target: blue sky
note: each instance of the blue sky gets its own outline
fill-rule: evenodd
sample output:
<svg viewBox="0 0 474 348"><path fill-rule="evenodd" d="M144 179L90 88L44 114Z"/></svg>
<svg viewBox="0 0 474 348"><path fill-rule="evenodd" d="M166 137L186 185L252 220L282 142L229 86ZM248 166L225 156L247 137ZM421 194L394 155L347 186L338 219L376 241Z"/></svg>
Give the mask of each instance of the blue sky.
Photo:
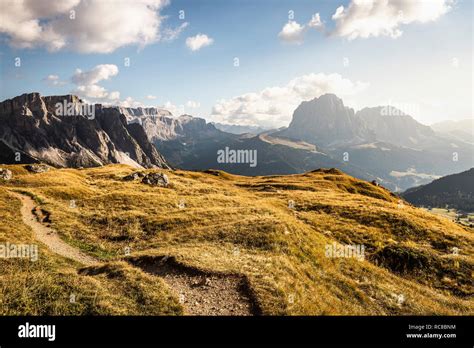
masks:
<svg viewBox="0 0 474 348"><path fill-rule="evenodd" d="M115 91L120 93L120 99L82 97L93 102L156 105L166 105L177 113L185 112L220 122L277 126L288 124L293 108L302 100L313 98L324 92L334 92L355 109L389 103L404 108L425 124L447 119L463 119L472 117L472 1L435 0L449 5L449 10L428 20L421 20L425 13L417 8L406 8L406 21L388 28L382 23L378 29L369 24L372 18L364 18L363 9L350 8L351 1L281 0L171 0L167 6L162 4L153 11L161 18L157 36L162 36L166 29L175 29L184 23L189 23L174 40L158 39L143 44L138 37L134 43L135 24L126 24L130 31L131 43L122 45L109 52L85 52L71 44L52 51L43 37L47 23L60 16L67 16L80 0L69 0L71 8L61 8L48 15L40 11L35 19L42 28L41 35L24 38L29 32L25 24L25 34L15 35L30 18L21 18L20 11L2 9L3 15L18 16L19 27L0 25L1 77L0 99L4 100L26 92L37 91L44 95L67 94L77 90L79 83L70 81L77 69L87 72L100 65L116 65L119 72L95 83L109 93ZM301 43L278 35L289 21L304 27ZM186 39L198 34L206 35L213 43L192 52L186 44ZM354 25L365 26L357 31L369 30L368 37L351 37L343 31L351 30ZM54 29L68 42L76 34L60 23ZM331 17L342 4L345 10L345 27ZM308 23L316 12L324 24L324 29L309 28ZM110 30L110 38L96 40L114 40L114 24L104 29L102 22L96 33ZM86 12L77 11L76 22L89 20ZM388 22L386 10L378 7L381 22ZM56 76L56 86L44 79L50 75ZM14 67L16 57L21 58L21 67ZM123 66L125 57L130 57L130 67ZM179 19L180 10L185 10L185 19ZM239 67L234 67L234 58L239 58ZM112 12L115 6L112 1L108 1ZM125 28L120 37L129 35ZM91 83L84 77L80 83ZM289 18L289 11L294 11L294 17ZM401 36L393 33L401 29Z"/></svg>

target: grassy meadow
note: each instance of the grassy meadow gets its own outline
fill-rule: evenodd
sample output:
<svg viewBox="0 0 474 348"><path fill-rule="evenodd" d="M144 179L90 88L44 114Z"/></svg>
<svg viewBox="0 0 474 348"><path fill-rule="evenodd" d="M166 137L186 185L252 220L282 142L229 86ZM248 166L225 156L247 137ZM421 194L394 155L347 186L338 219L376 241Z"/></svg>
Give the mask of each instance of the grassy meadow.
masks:
<svg viewBox="0 0 474 348"><path fill-rule="evenodd" d="M137 181L124 181L123 177L137 170L123 164L87 169L55 169L35 175L18 166L4 166L13 172L13 180L0 183L0 243L35 243L32 232L19 217L20 202L9 195L9 190L26 193L35 199L39 207L49 216L50 224L66 242L99 259L103 263L86 272L78 271L82 266L52 253L40 244L40 259L35 262L19 259L0 259L0 313L4 315L30 314L79 315L101 314L112 315L182 315L184 308L165 281L134 266L128 261L168 256L193 269L245 275L263 315L474 315L473 287L474 231L431 213L414 207L383 188L348 176L337 170L321 170L299 175L258 177L235 176L219 171L196 172L182 171L166 171L171 184L166 188L147 185ZM326 257L326 247L334 242L345 245L365 245L365 259ZM71 304L70 295L75 294L76 301Z"/></svg>

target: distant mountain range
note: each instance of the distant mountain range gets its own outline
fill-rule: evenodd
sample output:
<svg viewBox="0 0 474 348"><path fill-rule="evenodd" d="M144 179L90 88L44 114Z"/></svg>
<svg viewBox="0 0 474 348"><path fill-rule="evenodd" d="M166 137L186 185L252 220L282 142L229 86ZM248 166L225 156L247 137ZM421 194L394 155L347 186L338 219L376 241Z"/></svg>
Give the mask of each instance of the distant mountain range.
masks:
<svg viewBox="0 0 474 348"><path fill-rule="evenodd" d="M18 163L17 159L22 163L40 161L59 167L90 167L113 163L125 163L139 167L169 167L166 161L158 151L148 140L144 129L138 124L127 122L126 117L115 108L106 108L98 104L90 106L90 115L79 110L79 105L86 105L77 97L72 95L43 97L36 93L30 93L0 103L0 145L2 149L0 159L1 163ZM65 109L63 115L58 112L58 104L71 106L70 110Z"/></svg>
<svg viewBox="0 0 474 348"><path fill-rule="evenodd" d="M292 121L287 129L276 133L277 136L304 140L319 147L319 151L326 153L336 160L345 161L378 178L380 182L391 189L400 191L413 186L427 183L441 176L465 170L474 165L474 145L462 140L440 136L429 127L419 123L410 116L390 106L365 108L356 113L350 108L344 106L343 101L333 94L327 94L307 102L303 102L294 112Z"/></svg>
<svg viewBox="0 0 474 348"><path fill-rule="evenodd" d="M452 121L445 121L433 124L431 128L442 136L458 140L461 140L469 143L474 144L474 119L464 119L466 120Z"/></svg>
<svg viewBox="0 0 474 348"><path fill-rule="evenodd" d="M256 135L263 132L268 130L268 129L256 126L235 125L231 124L213 123L212 123L216 128L220 130L225 132L239 135L244 134L252 134Z"/></svg>
<svg viewBox="0 0 474 348"><path fill-rule="evenodd" d="M409 189L401 195L408 201L418 206L433 207L440 207L444 208L448 206L451 208L468 212L474 212L474 167L469 170L461 173L449 175L436 180L426 185L420 186Z"/></svg>
<svg viewBox="0 0 474 348"><path fill-rule="evenodd" d="M152 116L148 116L141 110L136 109L132 110L124 110L130 122L140 123L144 128L149 138L172 166L189 170L205 170L210 168L224 170L230 173L244 175L268 175L301 173L323 167L337 167L352 175L368 180L373 180L377 178L367 172L348 163L341 162L322 152L318 151L314 145L298 140L282 139L275 136L272 131L261 133L257 135L248 133L240 134L229 133L219 130L213 123L206 123L205 119L185 115L175 117L158 110ZM234 150L256 150L258 155L258 166L252 167L247 163L219 163L217 159L217 151L227 148Z"/></svg>
<svg viewBox="0 0 474 348"><path fill-rule="evenodd" d="M213 168L221 169L235 174L254 175L291 174L329 166L338 168L352 175L367 180L376 180L391 189L400 191L412 186L427 183L441 176L466 169L473 165L473 146L461 140L447 139L437 134L429 127L421 124L401 111L389 106L363 109L357 113L345 106L342 100L333 94L328 94L303 103L295 110L289 127L281 130L267 131L257 133L232 134L220 130L213 124L206 123L203 119L186 116L177 118L163 114L159 117L136 116L135 121L143 124L149 137L172 165L185 169L198 170ZM253 168L246 164L238 163L218 163L216 153L226 147L237 150L256 149L258 154L258 165Z"/></svg>
<svg viewBox="0 0 474 348"><path fill-rule="evenodd" d="M393 191L402 191L414 186L426 184L442 176L466 170L474 166L474 144L461 137L441 133L419 123L410 116L390 106L365 108L357 112L345 106L342 100L333 94L326 94L309 101L302 102L294 112L292 120L287 128L271 130L207 123L204 119L188 115L174 116L167 110L156 108L134 108L94 106L95 118L91 120L86 115L64 116L56 114L55 105L59 102L80 103L80 99L74 96L43 97L36 93L23 95L0 103L0 147L2 151L0 162L15 163L14 154L21 153L23 162L41 161L57 166L95 166L110 163L130 163L136 166L151 167L173 167L192 170L219 169L235 174L248 175L269 175L301 173L323 167L335 167L364 180L375 180ZM248 163L233 163L218 161L217 152L225 150L257 151L257 164L251 167Z"/></svg>

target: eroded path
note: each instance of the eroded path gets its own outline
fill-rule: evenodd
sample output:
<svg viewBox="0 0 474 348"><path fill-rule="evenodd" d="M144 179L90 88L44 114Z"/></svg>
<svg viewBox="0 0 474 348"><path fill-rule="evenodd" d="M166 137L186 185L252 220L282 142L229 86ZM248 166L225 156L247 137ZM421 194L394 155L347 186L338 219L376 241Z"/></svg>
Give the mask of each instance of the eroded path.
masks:
<svg viewBox="0 0 474 348"><path fill-rule="evenodd" d="M43 243L54 252L62 256L76 261L88 266L98 263L98 261L94 258L85 254L78 249L68 244L61 239L57 233L57 232L50 228L39 222L37 217L34 213L36 205L32 198L28 196L13 192L9 193L22 202L21 215L23 222L32 229L36 238Z"/></svg>
<svg viewBox="0 0 474 348"><path fill-rule="evenodd" d="M258 315L260 311L255 301L246 278L240 275L234 274L225 274L205 272L178 263L172 258L165 257L159 261L141 260L137 262L131 261L135 266L139 267L148 273L156 275L164 279L171 287L173 291L185 308L185 313L189 315L223 316L243 316Z"/></svg>

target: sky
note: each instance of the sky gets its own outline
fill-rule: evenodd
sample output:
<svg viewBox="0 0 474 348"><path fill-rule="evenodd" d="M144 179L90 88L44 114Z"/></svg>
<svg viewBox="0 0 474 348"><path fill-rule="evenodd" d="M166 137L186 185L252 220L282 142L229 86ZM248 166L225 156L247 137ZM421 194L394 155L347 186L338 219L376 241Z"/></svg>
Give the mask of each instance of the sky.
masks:
<svg viewBox="0 0 474 348"><path fill-rule="evenodd" d="M43 95L76 94L88 102L127 106L157 106L167 108L176 116L185 113L222 123L274 127L287 126L294 110L303 100L310 100L326 93L334 93L343 99L345 104L357 110L366 107L391 104L408 113L424 124L430 124L444 120L459 120L473 117L473 26L473 6L471 0L225 0L22 0L0 0L0 101L25 93L39 92Z"/></svg>

